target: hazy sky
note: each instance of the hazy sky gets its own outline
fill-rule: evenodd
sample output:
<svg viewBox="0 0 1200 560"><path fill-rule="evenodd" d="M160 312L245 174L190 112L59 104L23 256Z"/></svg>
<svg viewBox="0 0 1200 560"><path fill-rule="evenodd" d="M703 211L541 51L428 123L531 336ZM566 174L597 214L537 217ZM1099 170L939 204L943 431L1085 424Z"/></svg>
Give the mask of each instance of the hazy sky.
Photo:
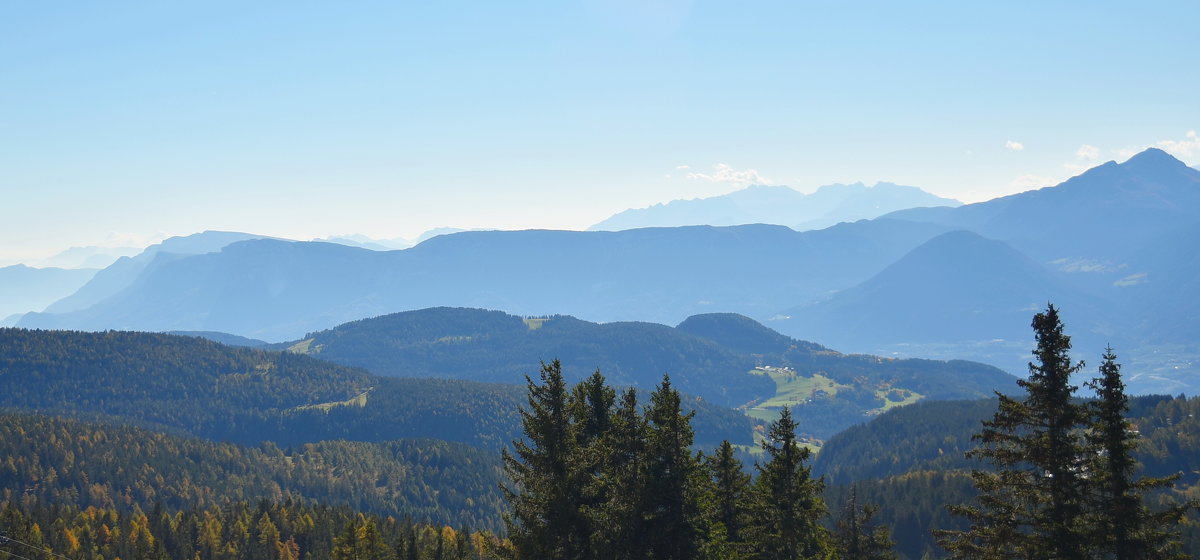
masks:
<svg viewBox="0 0 1200 560"><path fill-rule="evenodd" d="M71 245L144 243L212 228L304 239L356 232L379 238L410 237L437 226L581 229L627 207L727 193L751 182L785 184L806 192L830 182L893 181L970 202L1058 182L1090 166L1159 144L1192 166L1200 163L1200 51L1200 2L687 2L683 1L407 2L58 2L0 2L0 263L54 253Z"/></svg>

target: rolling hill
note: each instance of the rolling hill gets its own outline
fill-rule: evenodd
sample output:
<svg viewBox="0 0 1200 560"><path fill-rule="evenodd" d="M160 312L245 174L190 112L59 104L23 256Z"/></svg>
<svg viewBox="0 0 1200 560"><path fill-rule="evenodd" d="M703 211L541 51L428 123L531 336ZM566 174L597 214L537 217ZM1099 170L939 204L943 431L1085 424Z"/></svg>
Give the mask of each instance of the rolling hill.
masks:
<svg viewBox="0 0 1200 560"><path fill-rule="evenodd" d="M531 357L544 360L561 359L566 377L577 381L599 368L612 383L651 389L667 372L678 389L720 405L751 407L756 416L765 420L776 418L782 405L792 406L806 433L822 439L845 427L865 420L874 410L888 407L887 393L896 389L917 398L946 399L982 397L1013 383L1013 377L987 365L962 361L900 360L861 355L846 355L813 343L791 339L739 314L710 314L691 317L675 328L651 323L593 323L566 316L527 319L495 311L455 308L431 308L352 322L279 346L348 366L362 367L382 376L433 377L518 383L530 372L527 364ZM777 400L781 383L766 372L788 368L792 374L782 391L796 391L796 385L819 377L845 388L845 394L829 390L820 398Z"/></svg>

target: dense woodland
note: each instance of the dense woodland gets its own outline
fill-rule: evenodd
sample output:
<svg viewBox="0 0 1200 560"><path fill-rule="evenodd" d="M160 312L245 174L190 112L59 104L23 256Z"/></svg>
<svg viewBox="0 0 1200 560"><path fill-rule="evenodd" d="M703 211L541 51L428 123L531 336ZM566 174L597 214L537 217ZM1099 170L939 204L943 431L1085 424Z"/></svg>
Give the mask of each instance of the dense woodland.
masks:
<svg viewBox="0 0 1200 560"><path fill-rule="evenodd" d="M498 529L503 503L498 486L503 478L497 453L463 444L434 440L402 440L379 443L343 441L323 441L284 449L270 442L255 448L170 435L127 426L113 426L38 415L0 413L0 499L10 502L34 502L125 510L159 504L171 511L220 507L236 501L290 501L303 504L345 505L357 511L396 516L408 515L418 520L448 525Z"/></svg>
<svg viewBox="0 0 1200 560"><path fill-rule="evenodd" d="M808 556L912 559L945 556L930 530L970 531L969 521L945 506L968 506L980 495L979 479L998 467L976 457L980 427L1006 399L924 402L897 409L831 438L815 458L796 440L806 429L789 412L766 428L732 410L675 391L674 376L651 391L613 388L598 371L572 388L556 361L525 387L454 380L385 378L290 353L230 348L195 338L138 333L74 333L0 329L0 471L0 506L7 531L26 536L0 547L0 552L19 555L21 543L90 558L339 558L632 557L637 550L658 558L776 558L802 548ZM1120 415L1141 434L1133 451L1137 477L1183 476L1143 488L1148 511L1168 511L1200 496L1200 399L1149 396L1129 399ZM779 360L796 353L834 358L848 381L862 382L881 371L922 376L914 362L849 356L797 344L734 316L700 316L680 329L721 331L756 359ZM555 503L568 535L547 550L539 509ZM1184 553L1200 550L1200 520L1188 516L1179 527ZM552 423L546 415L548 370L557 378L560 417ZM547 427L556 425L559 457L547 463ZM537 473L546 464L559 464L558 481ZM932 362L932 370L953 371L954 363ZM757 429L758 455L746 452ZM1088 411L1098 401L1071 400ZM411 437L466 441L469 445Z"/></svg>
<svg viewBox="0 0 1200 560"><path fill-rule="evenodd" d="M228 347L198 338L148 333L113 332L97 333L0 329L0 407L122 422L136 422L145 427L254 446L265 440L285 446L335 439L383 441L405 438L432 438L500 449L520 434L519 409L524 399L522 386L441 379L407 379L378 377L360 369L350 368L291 353ZM714 445L725 439L749 445L757 422L735 411L703 400L688 400L697 411L698 442ZM316 405L342 402L344 406L311 407ZM535 372L538 364L534 358L527 370Z"/></svg>
<svg viewBox="0 0 1200 560"><path fill-rule="evenodd" d="M63 558L163 560L481 560L503 548L493 535L462 528L415 523L411 519L359 514L348 508L269 501L230 503L222 507L192 508L172 512L158 505L148 510L85 507L27 500L0 504L0 523L6 538L0 542L0 552L7 558L26 559L56 557Z"/></svg>

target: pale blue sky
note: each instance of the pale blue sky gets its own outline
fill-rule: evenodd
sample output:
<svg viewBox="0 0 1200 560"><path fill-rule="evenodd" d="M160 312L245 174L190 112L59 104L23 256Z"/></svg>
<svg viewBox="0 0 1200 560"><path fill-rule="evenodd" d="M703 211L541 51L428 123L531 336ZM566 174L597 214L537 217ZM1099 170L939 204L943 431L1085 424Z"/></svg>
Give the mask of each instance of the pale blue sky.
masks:
<svg viewBox="0 0 1200 560"><path fill-rule="evenodd" d="M827 183L890 180L971 202L1058 182L1090 166L1158 144L1192 165L1200 164L1200 78L1199 2L820 2L651 2L589 0L532 2L5 2L0 12L0 263L57 252L71 245L147 241L214 228L304 239L357 232L379 238L410 237L435 226L582 229L622 209L729 192L755 179L808 191Z"/></svg>

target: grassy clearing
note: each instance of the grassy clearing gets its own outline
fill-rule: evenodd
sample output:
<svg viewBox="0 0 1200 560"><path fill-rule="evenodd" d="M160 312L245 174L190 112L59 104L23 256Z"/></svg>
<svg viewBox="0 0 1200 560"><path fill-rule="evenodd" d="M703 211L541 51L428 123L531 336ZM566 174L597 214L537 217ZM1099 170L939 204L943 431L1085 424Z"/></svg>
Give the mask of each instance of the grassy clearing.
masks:
<svg viewBox="0 0 1200 560"><path fill-rule="evenodd" d="M312 345L315 339L307 339L302 341L298 342L287 348L287 352L299 354L309 354Z"/></svg>
<svg viewBox="0 0 1200 560"><path fill-rule="evenodd" d="M524 322L530 331L537 330L541 328L545 322L549 320L548 318L525 318Z"/></svg>
<svg viewBox="0 0 1200 560"><path fill-rule="evenodd" d="M299 406L293 409L298 411L309 410L319 410L323 412L328 412L336 407L343 406L355 406L361 408L365 407L367 403L368 393L374 388L369 388L358 395L342 401L338 401Z"/></svg>
<svg viewBox="0 0 1200 560"><path fill-rule="evenodd" d="M769 421L777 418L779 409L783 407L794 407L803 405L815 399L828 398L835 398L840 390L854 388L849 385L839 383L819 373L806 377L790 369L767 367L751 370L752 374L769 376L776 384L776 395L746 410L747 415ZM922 399L925 395L906 389L887 386L875 389L875 395L884 402L882 407L868 411L867 414L878 414L896 407L912 404ZM887 397L894 392L901 400L892 400Z"/></svg>
<svg viewBox="0 0 1200 560"><path fill-rule="evenodd" d="M818 373L808 377L802 376L790 369L768 367L751 370L752 374L769 376L776 383L776 395L746 410L747 415L769 422L778 418L779 412L783 407L794 407L802 405L815 398L827 398L836 396L839 389L848 387Z"/></svg>

